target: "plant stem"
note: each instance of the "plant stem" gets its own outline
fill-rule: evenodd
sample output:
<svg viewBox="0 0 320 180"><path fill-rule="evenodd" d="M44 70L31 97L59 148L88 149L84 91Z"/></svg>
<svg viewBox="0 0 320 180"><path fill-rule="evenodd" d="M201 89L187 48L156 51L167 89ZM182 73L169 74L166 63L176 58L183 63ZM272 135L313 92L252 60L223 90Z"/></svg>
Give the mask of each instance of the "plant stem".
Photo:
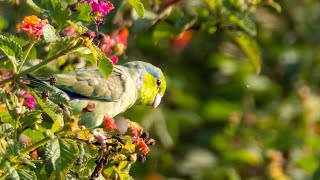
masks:
<svg viewBox="0 0 320 180"><path fill-rule="evenodd" d="M21 70L29 54L35 43L33 41L29 46L27 50L25 55L24 56L22 61L19 67L18 68L17 72L18 74Z"/></svg>
<svg viewBox="0 0 320 180"><path fill-rule="evenodd" d="M50 139L50 137L47 137L33 144L32 145L25 148L20 151L20 153L24 154L25 153L30 153L28 152L32 151L37 148L46 144Z"/></svg>
<svg viewBox="0 0 320 180"><path fill-rule="evenodd" d="M41 146L45 145L51 138L52 137L47 137L43 139L39 141L38 141L30 146L27 147L21 150L20 153L29 153L29 152L34 150L35 149L36 149ZM58 137L62 134L66 132L67 130L68 129L63 129L59 131L58 131L55 133L54 134Z"/></svg>
<svg viewBox="0 0 320 180"><path fill-rule="evenodd" d="M78 48L79 46L77 45L69 49L61 51L60 53L53 56L47 59L32 67L31 67L28 69L18 74L11 76L11 77L4 80L0 82L0 86L1 85L5 83L7 83L19 78L20 77L27 74L40 68L48 63L49 63L54 60L62 56L67 54L73 50L74 49Z"/></svg>

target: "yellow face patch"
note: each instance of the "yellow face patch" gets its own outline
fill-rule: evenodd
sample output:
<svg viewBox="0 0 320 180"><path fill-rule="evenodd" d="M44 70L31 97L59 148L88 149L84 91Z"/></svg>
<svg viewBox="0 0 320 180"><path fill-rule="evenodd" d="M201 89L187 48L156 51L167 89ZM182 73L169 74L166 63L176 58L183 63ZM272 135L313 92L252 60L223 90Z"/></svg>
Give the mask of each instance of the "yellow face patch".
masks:
<svg viewBox="0 0 320 180"><path fill-rule="evenodd" d="M140 90L139 99L140 97L140 103L143 104L148 104L148 103L153 101L155 97L159 90L157 86L156 85L156 78L150 74L148 73L146 73L143 77L143 82L142 86Z"/></svg>

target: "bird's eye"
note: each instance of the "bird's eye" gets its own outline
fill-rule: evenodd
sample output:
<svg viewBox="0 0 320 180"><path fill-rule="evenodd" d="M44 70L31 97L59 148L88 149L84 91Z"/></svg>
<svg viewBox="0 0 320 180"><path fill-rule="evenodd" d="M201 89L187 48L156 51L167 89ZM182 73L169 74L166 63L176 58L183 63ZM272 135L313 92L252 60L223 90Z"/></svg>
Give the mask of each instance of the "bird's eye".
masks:
<svg viewBox="0 0 320 180"><path fill-rule="evenodd" d="M156 81L157 86L160 86L161 85L161 81L162 80L158 79Z"/></svg>

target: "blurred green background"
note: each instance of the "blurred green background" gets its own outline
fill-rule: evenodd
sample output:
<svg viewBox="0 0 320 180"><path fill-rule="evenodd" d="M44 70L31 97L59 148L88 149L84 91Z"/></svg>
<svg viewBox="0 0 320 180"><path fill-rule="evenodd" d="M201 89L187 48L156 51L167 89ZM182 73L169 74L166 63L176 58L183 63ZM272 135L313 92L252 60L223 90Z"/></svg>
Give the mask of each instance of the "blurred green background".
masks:
<svg viewBox="0 0 320 180"><path fill-rule="evenodd" d="M320 179L320 95L320 2L316 0L289 0L275 1L281 5L281 12L276 11L280 8L270 0L266 1L242 0L150 1L145 0L146 19L139 19L129 11L126 5L121 6L116 16L110 15L114 20L112 24L109 20L100 30L106 32L122 23L129 28L130 32L125 56L120 59L120 64L133 60L140 60L150 62L158 66L165 72L167 80L167 91L159 108L134 107L125 114L129 119L140 122L158 142L148 155L146 164L136 163L131 171L131 175L137 179L155 180L168 179L215 179L219 180L258 179L294 180ZM19 14L15 14L14 7L8 8L4 1L1 5L0 28L2 32L15 32L15 25L20 14L28 14L28 10L20 8ZM253 64L257 65L261 55L261 71L258 76ZM236 33L242 33L248 41L235 38ZM153 10L158 3L156 18Z"/></svg>

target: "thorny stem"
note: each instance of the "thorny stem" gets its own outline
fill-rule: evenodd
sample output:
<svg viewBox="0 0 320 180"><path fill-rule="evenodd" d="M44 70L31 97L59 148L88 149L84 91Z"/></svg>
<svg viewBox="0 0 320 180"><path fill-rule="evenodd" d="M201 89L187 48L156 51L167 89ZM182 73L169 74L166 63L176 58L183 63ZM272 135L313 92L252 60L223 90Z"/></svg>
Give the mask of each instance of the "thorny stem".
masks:
<svg viewBox="0 0 320 180"><path fill-rule="evenodd" d="M33 41L29 46L26 52L20 65L18 68L17 72L18 74L21 70L29 54L35 43Z"/></svg>
<svg viewBox="0 0 320 180"><path fill-rule="evenodd" d="M57 54L51 57L28 69L18 74L11 76L11 77L4 80L0 82L0 85L10 82L19 78L22 76L27 74L40 68L48 63L49 63L54 60L62 56L67 54L73 50L79 47L79 45L77 45L65 50L64 50Z"/></svg>

